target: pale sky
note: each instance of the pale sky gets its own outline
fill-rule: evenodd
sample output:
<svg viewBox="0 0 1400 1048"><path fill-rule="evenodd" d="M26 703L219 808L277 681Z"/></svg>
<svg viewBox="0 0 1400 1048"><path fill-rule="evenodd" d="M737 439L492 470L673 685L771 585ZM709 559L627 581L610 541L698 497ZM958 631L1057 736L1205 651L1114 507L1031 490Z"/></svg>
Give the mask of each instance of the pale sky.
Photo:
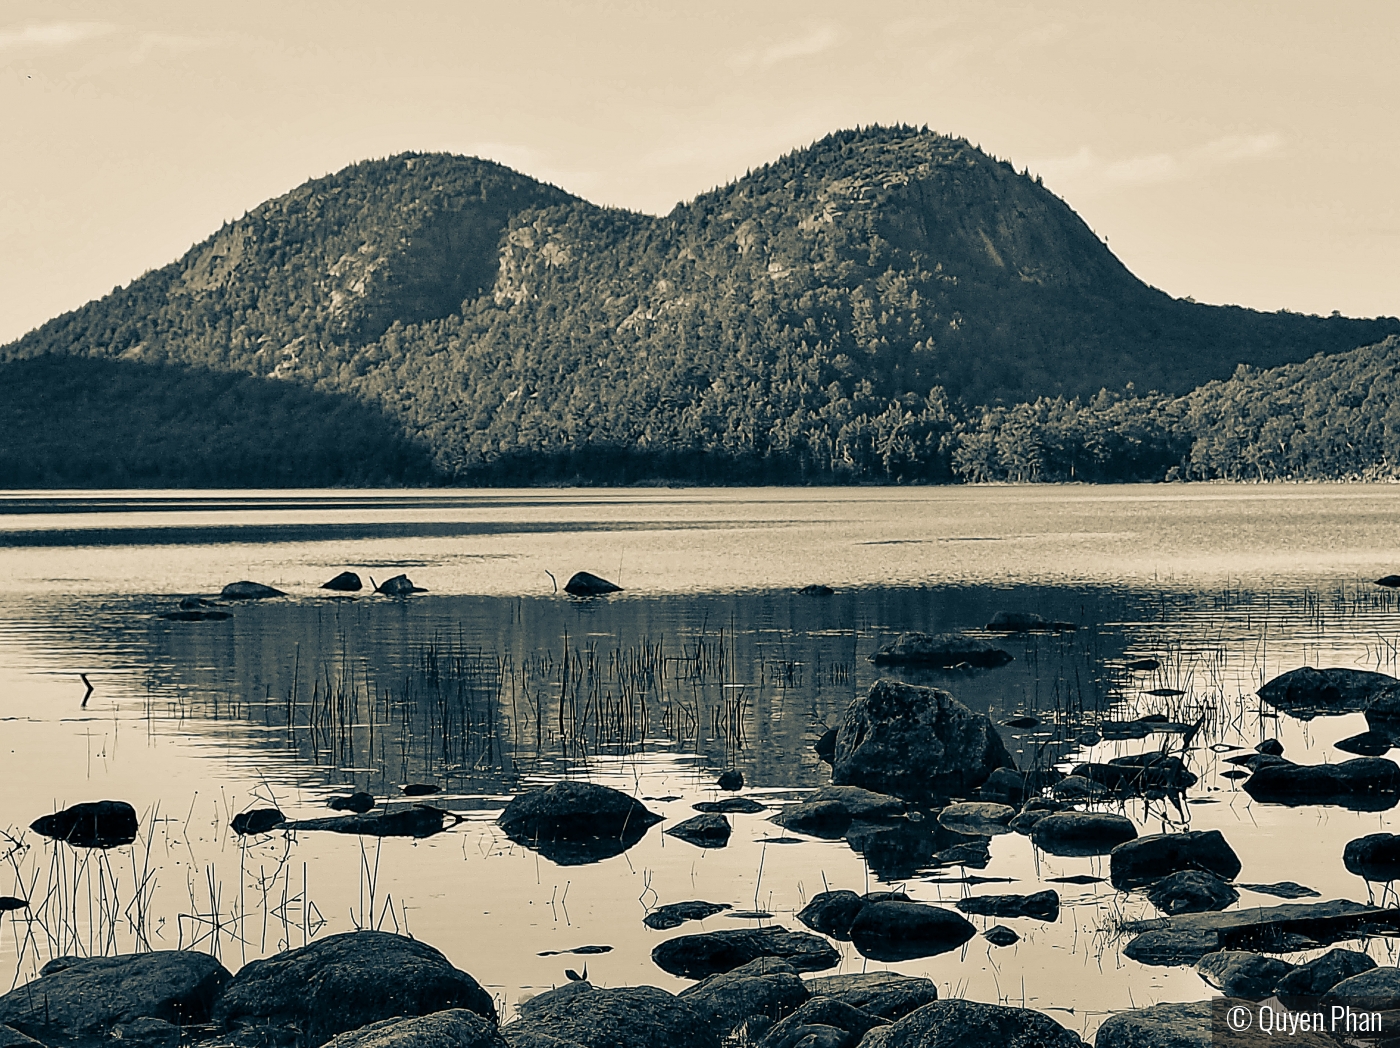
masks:
<svg viewBox="0 0 1400 1048"><path fill-rule="evenodd" d="M307 180L365 158L436 149L491 158L600 203L657 213L835 129L903 121L956 135L1043 177L1142 279L1174 295L1261 308L1363 316L1400 314L1400 2L1208 0L1204 2L765 2L642 3L442 2L86 2L0 0L0 343L175 258L221 224Z"/></svg>

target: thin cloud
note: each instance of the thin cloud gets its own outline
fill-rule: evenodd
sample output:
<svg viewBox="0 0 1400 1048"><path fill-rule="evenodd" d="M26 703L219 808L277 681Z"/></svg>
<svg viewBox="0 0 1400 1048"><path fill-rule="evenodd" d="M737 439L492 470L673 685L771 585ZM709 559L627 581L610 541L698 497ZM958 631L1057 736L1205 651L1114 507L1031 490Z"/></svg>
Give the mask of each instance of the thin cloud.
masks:
<svg viewBox="0 0 1400 1048"><path fill-rule="evenodd" d="M735 64L741 67L756 67L765 69L786 61L814 56L831 49L839 40L839 33L832 26L822 26L802 36L777 43L763 50L743 52L735 57Z"/></svg>
<svg viewBox="0 0 1400 1048"><path fill-rule="evenodd" d="M49 49L65 47L112 33L115 27L106 23L74 22L56 22L15 28L0 29L0 51L30 48L42 48Z"/></svg>
<svg viewBox="0 0 1400 1048"><path fill-rule="evenodd" d="M1119 159L1103 158L1087 145L1070 156L1029 164L1030 168L1058 189L1086 193L1097 193L1125 187L1156 185L1193 179L1238 162L1263 157L1277 152L1284 144L1283 138L1274 132L1251 136L1226 136L1179 151L1154 153Z"/></svg>

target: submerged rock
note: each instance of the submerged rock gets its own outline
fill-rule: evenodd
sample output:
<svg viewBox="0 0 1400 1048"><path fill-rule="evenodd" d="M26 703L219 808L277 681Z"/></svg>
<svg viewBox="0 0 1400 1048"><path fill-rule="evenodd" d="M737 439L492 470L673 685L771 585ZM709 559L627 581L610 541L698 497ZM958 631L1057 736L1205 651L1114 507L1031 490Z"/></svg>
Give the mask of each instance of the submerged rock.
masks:
<svg viewBox="0 0 1400 1048"><path fill-rule="evenodd" d="M387 579L384 583L376 585L375 592L387 596L405 596L420 592L428 592L424 588L414 585L406 574L401 574Z"/></svg>
<svg viewBox="0 0 1400 1048"><path fill-rule="evenodd" d="M1127 890L1145 885L1182 870L1206 870L1224 879L1232 879L1242 870L1240 861L1219 830L1211 830L1149 835L1123 843L1112 850L1110 861L1110 881L1116 889Z"/></svg>
<svg viewBox="0 0 1400 1048"><path fill-rule="evenodd" d="M573 781L561 781L548 787L530 791L514 798L498 818L498 824L509 837L564 865L582 864L618 854L637 843L660 817L626 794L602 785Z"/></svg>
<svg viewBox="0 0 1400 1048"><path fill-rule="evenodd" d="M1382 673L1341 667L1321 669L1301 667L1274 678L1259 688L1257 694L1272 706L1300 719L1310 719L1317 715L1331 715L1366 710L1374 696L1382 690L1400 682L1397 678Z"/></svg>
<svg viewBox="0 0 1400 1048"><path fill-rule="evenodd" d="M824 584L808 584L797 591L799 594L809 596L832 596L835 592L833 588Z"/></svg>
<svg viewBox="0 0 1400 1048"><path fill-rule="evenodd" d="M824 939L806 932L791 931L780 926L758 929L736 929L685 935L665 941L652 950L652 960L668 974L697 979L732 970L762 957L779 957L798 971L818 971L833 967L840 962L840 954Z"/></svg>
<svg viewBox="0 0 1400 1048"><path fill-rule="evenodd" d="M1031 832L1032 843L1050 854L1069 857L1109 854L1114 848L1137 837L1137 830L1133 823L1124 816L1110 813L1069 811L1050 814L1035 824Z"/></svg>
<svg viewBox="0 0 1400 1048"><path fill-rule="evenodd" d="M1020 936L1013 930L1003 925L996 925L983 932L983 937L996 946L1002 947L1009 946L1020 940Z"/></svg>
<svg viewBox="0 0 1400 1048"><path fill-rule="evenodd" d="M230 828L239 836L265 833L284 824L286 820L282 812L275 808L249 810L233 817Z"/></svg>
<svg viewBox="0 0 1400 1048"><path fill-rule="evenodd" d="M1369 881L1387 882L1400 878L1400 836L1388 833L1375 833L1351 841L1345 846L1343 857L1345 868L1351 873Z"/></svg>
<svg viewBox="0 0 1400 1048"><path fill-rule="evenodd" d="M1028 895L1014 894L975 896L959 899L955 905L962 913L1003 918L1026 917L1051 922L1057 921L1060 913L1060 898L1055 890L1046 890Z"/></svg>
<svg viewBox="0 0 1400 1048"><path fill-rule="evenodd" d="M1188 770L1178 757L1153 752L1116 758L1106 763L1083 763L1073 769L1072 775L1088 779L1113 793L1135 795L1141 795L1159 791L1166 793L1179 793L1196 784L1197 776Z"/></svg>
<svg viewBox="0 0 1400 1048"><path fill-rule="evenodd" d="M1255 801L1292 805L1315 804L1333 804L1357 810L1375 811L1387 810L1400 801L1400 767L1388 759L1361 757L1335 764L1299 765L1281 758L1269 758L1267 763L1256 763L1252 774L1242 787Z"/></svg>
<svg viewBox="0 0 1400 1048"><path fill-rule="evenodd" d="M1281 979L1294 970L1295 966L1279 959L1248 951L1225 950L1208 954L1197 963L1196 970L1209 984L1220 990L1228 997L1259 1001L1273 994L1276 986Z"/></svg>
<svg viewBox="0 0 1400 1048"><path fill-rule="evenodd" d="M1149 900L1158 910L1169 915L1213 911L1225 909L1239 900L1239 892L1215 874L1204 870L1189 869L1176 872L1153 883L1145 892Z"/></svg>
<svg viewBox="0 0 1400 1048"><path fill-rule="evenodd" d="M1007 805L987 801L954 803L947 806L938 815L938 823L945 828L971 835L994 835L1009 832L1009 823L1016 814L1015 809Z"/></svg>
<svg viewBox="0 0 1400 1048"><path fill-rule="evenodd" d="M736 813L751 814L761 812L767 809L767 805L746 797L730 797L717 801L703 801L692 804L692 809L706 813Z"/></svg>
<svg viewBox="0 0 1400 1048"><path fill-rule="evenodd" d="M778 958L762 957L728 972L711 976L681 991L679 997L701 1013L723 1036L757 1016L774 1023L790 1015L808 1000L810 993L791 965Z"/></svg>
<svg viewBox="0 0 1400 1048"><path fill-rule="evenodd" d="M41 835L79 847L104 849L132 843L138 835L139 827L134 808L127 802L104 800L96 802L84 802L40 818L30 824L30 828Z"/></svg>
<svg viewBox="0 0 1400 1048"><path fill-rule="evenodd" d="M364 791L358 791L346 796L333 796L327 801L327 806L334 810L343 811L350 811L357 814L365 814L374 808L376 802L374 796Z"/></svg>
<svg viewBox="0 0 1400 1048"><path fill-rule="evenodd" d="M622 587L588 572L582 571L574 574L565 585L564 590L571 595L588 597L599 596L621 591Z"/></svg>
<svg viewBox="0 0 1400 1048"><path fill-rule="evenodd" d="M843 975L810 977L804 981L813 997L831 998L867 1013L893 1022L922 1006L938 999L935 985L930 979L891 972L866 972Z"/></svg>
<svg viewBox="0 0 1400 1048"><path fill-rule="evenodd" d="M839 729L832 773L832 784L857 786L920 803L933 803L934 798L966 794L982 784L997 767L1015 767L994 724L984 715L973 712L946 692L883 679L874 683L867 694L851 702Z"/></svg>
<svg viewBox="0 0 1400 1048"><path fill-rule="evenodd" d="M928 634L914 632L902 634L869 656L869 661L880 666L900 666L946 668L965 666L977 668L995 668L1014 660L1008 652L981 641L955 634Z"/></svg>
<svg viewBox="0 0 1400 1048"><path fill-rule="evenodd" d="M1075 774L1071 774L1054 785L1051 790L1053 797L1063 803L1073 803L1098 800L1106 796L1108 792L1105 787L1087 777Z"/></svg>
<svg viewBox="0 0 1400 1048"><path fill-rule="evenodd" d="M0 1022L48 1039L54 1036L73 1038L109 1035L115 1027L149 1017L177 1025L194 1025L209 1022L212 1005L231 976L220 962L207 954L184 950L162 950L108 958L71 958L60 968L46 968L40 977L0 997Z"/></svg>
<svg viewBox="0 0 1400 1048"><path fill-rule="evenodd" d="M1079 1037L1046 1015L1033 1010L954 999L926 1004L890 1026L873 1030L861 1043L861 1048L1086 1048ZM1152 1048L1167 1048L1154 1042Z"/></svg>
<svg viewBox="0 0 1400 1048"><path fill-rule="evenodd" d="M334 1048L508 1048L506 1043L495 1023L470 1010L457 1008L409 1018L390 1018L338 1035L327 1043Z"/></svg>
<svg viewBox="0 0 1400 1048"><path fill-rule="evenodd" d="M869 902L861 908L850 928L851 941L862 955L878 961L897 961L933 956L959 948L976 934L976 928L957 913L934 905L904 900L891 899L886 901Z"/></svg>
<svg viewBox="0 0 1400 1048"><path fill-rule="evenodd" d="M255 582L245 580L228 584L221 589L220 598L226 600L253 600L284 596L284 592L269 586Z"/></svg>
<svg viewBox="0 0 1400 1048"><path fill-rule="evenodd" d="M658 907L643 918L643 923L654 929L661 930L677 927L690 920L703 920L715 914L732 909L731 903L714 903L698 900L666 904Z"/></svg>
<svg viewBox="0 0 1400 1048"><path fill-rule="evenodd" d="M462 1007L494 1023L497 1017L491 997L470 975L453 967L443 954L427 944L386 932L360 931L334 935L288 952L247 963L228 983L214 1007L213 1020L231 1029L272 1025L293 1027L301 1032L310 1048L316 1048L336 1035L385 1019L416 1016Z"/></svg>
<svg viewBox="0 0 1400 1048"><path fill-rule="evenodd" d="M504 1037L513 1048L675 1048L720 1048L720 1037L706 1016L688 1001L651 986L600 989L583 980L537 996L521 1006L519 1018L501 1029Z"/></svg>
<svg viewBox="0 0 1400 1048"><path fill-rule="evenodd" d="M744 785L744 777L742 771L735 769L730 769L720 774L717 780L717 786L722 790L732 792L742 789Z"/></svg>
<svg viewBox="0 0 1400 1048"><path fill-rule="evenodd" d="M449 811L426 805L415 805L373 815L353 815L291 821L283 824L283 828L292 830L323 831L384 837L402 837L425 838L444 831L450 818L454 826L462 820L461 816Z"/></svg>
<svg viewBox="0 0 1400 1048"><path fill-rule="evenodd" d="M906 808L905 802L896 797L853 786L830 786L810 794L799 803L787 806L772 816L772 820L785 828L815 836L833 839L843 836L852 822L897 818L903 814Z"/></svg>
<svg viewBox="0 0 1400 1048"><path fill-rule="evenodd" d="M320 588L340 592L357 592L362 589L363 584L359 575L351 571L344 571L333 578L322 584Z"/></svg>
<svg viewBox="0 0 1400 1048"><path fill-rule="evenodd" d="M1400 587L1400 575L1391 574L1375 580L1375 584L1383 587L1394 588Z"/></svg>
<svg viewBox="0 0 1400 1048"><path fill-rule="evenodd" d="M1076 631L1076 625L1065 621L1048 620L1036 613L1003 611L995 614L990 622L986 623L985 630L989 632L1012 633L1045 632L1061 632Z"/></svg>
<svg viewBox="0 0 1400 1048"><path fill-rule="evenodd" d="M695 816L665 830L665 833L702 848L716 848L723 847L727 844L732 831L729 822L722 814L710 813Z"/></svg>

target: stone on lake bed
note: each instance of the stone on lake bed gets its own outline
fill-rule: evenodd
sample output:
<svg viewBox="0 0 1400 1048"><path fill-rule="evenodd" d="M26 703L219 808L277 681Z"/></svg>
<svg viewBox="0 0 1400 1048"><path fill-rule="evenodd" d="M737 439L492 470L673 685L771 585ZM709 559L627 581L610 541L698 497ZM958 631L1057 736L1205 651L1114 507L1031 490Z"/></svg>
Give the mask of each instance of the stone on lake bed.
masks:
<svg viewBox="0 0 1400 1048"><path fill-rule="evenodd" d="M1145 892L1149 900L1158 910L1169 915L1222 910L1238 901L1240 893L1214 873L1204 870L1188 869L1173 873L1151 884Z"/></svg>
<svg viewBox="0 0 1400 1048"><path fill-rule="evenodd" d="M362 589L363 585L361 578L357 573L350 571L344 571L322 584L320 588L340 592L356 592Z"/></svg>
<svg viewBox="0 0 1400 1048"><path fill-rule="evenodd" d="M1224 879L1233 879L1241 870L1240 860L1218 829L1149 835L1123 843L1112 850L1110 861L1110 879L1115 888L1126 890L1146 885L1181 870L1206 870Z"/></svg>
<svg viewBox="0 0 1400 1048"><path fill-rule="evenodd" d="M503 1038L517 1048L624 1048L720 1048L721 1036L702 1010L683 998L651 986L622 987L614 989L598 988L583 980L540 994L521 1005L519 1018L502 1028Z"/></svg>
<svg viewBox="0 0 1400 1048"><path fill-rule="evenodd" d="M335 1048L507 1048L507 1044L495 1023L470 1010L458 1008L444 1010L410 1018L396 1017L382 1020L338 1035L326 1044Z"/></svg>
<svg viewBox="0 0 1400 1048"><path fill-rule="evenodd" d="M494 1023L497 1015L490 995L468 974L455 968L441 952L424 943L387 932L360 931L333 935L287 952L248 962L229 982L214 1007L213 1020L231 1029L275 1025L299 1029L309 1048L317 1048L334 1036L385 1019L416 1016L463 1007Z"/></svg>
<svg viewBox="0 0 1400 1048"><path fill-rule="evenodd" d="M1137 831L1132 821L1123 816L1111 813L1070 811L1053 813L1036 823L1031 832L1031 840L1036 846L1053 855L1072 857L1109 854L1114 848L1137 837Z"/></svg>
<svg viewBox="0 0 1400 1048"><path fill-rule="evenodd" d="M941 668L952 668L966 665L975 668L995 668L1014 660L1010 653L982 641L956 634L929 634L912 632L899 635L869 656L869 661L879 666L903 666Z"/></svg>
<svg viewBox="0 0 1400 1048"><path fill-rule="evenodd" d="M732 813L751 814L763 811L767 809L766 805L747 797L730 797L715 801L705 801L697 802L691 805L692 809L700 812L726 814Z"/></svg>
<svg viewBox="0 0 1400 1048"><path fill-rule="evenodd" d="M41 1032L43 1027L60 1037L74 1038L109 1035L112 1028L148 1016L178 1025L195 1025L209 1021L213 1003L232 976L217 959L200 952L185 950L161 950L108 958L69 959L65 965L55 968L46 967L40 977L0 997L0 1023Z"/></svg>
<svg viewBox="0 0 1400 1048"><path fill-rule="evenodd" d="M581 864L620 853L640 840L650 826L661 821L660 817L625 793L597 784L564 779L548 787L532 790L515 797L499 816L497 822L510 839L535 849L560 864Z"/></svg>
<svg viewBox="0 0 1400 1048"><path fill-rule="evenodd" d="M879 961L898 961L933 956L959 948L976 934L975 926L953 911L925 903L894 899L870 903L862 907L850 928L851 941L863 956Z"/></svg>
<svg viewBox="0 0 1400 1048"><path fill-rule="evenodd" d="M995 726L985 715L974 712L946 692L881 678L848 706L838 733L832 773L832 784L857 786L918 803L930 803L941 797L964 796L987 780L995 768L1015 766Z"/></svg>
<svg viewBox="0 0 1400 1048"><path fill-rule="evenodd" d="M759 929L733 929L680 936L663 942L652 950L652 959L662 970L674 975L697 979L731 970L761 957L779 957L798 971L820 971L840 964L840 954L825 939L809 933L792 931L780 926Z"/></svg>
<svg viewBox="0 0 1400 1048"><path fill-rule="evenodd" d="M939 998L934 984L930 979L893 972L864 972L842 975L808 977L803 981L813 996L831 998L875 1016L894 1022L918 1008Z"/></svg>
<svg viewBox="0 0 1400 1048"><path fill-rule="evenodd" d="M917 1009L891 1025L873 1030L860 1042L861 1048L1087 1048L1078 1036L1048 1016L1035 1010L989 1004L959 999L935 1001ZM1153 1048L1168 1048L1156 1042L1143 1042L1133 1048L1141 1048L1150 1043Z"/></svg>
<svg viewBox="0 0 1400 1048"><path fill-rule="evenodd" d="M83 802L35 820L29 827L41 835L65 842L75 847L104 849L132 843L138 835L139 825L134 808L128 802L104 800L95 802Z"/></svg>
<svg viewBox="0 0 1400 1048"><path fill-rule="evenodd" d="M689 843L704 848L716 848L723 847L727 844L732 831L728 821L722 814L708 813L695 816L665 830L665 834L676 837Z"/></svg>
<svg viewBox="0 0 1400 1048"><path fill-rule="evenodd" d="M225 585L221 591L220 598L226 600L254 600L285 596L284 592L267 585L250 581L244 580Z"/></svg>
<svg viewBox="0 0 1400 1048"><path fill-rule="evenodd" d="M654 929L661 930L677 927L690 920L703 920L718 913L732 909L731 903L714 903L698 900L666 904L658 907L643 918L643 923Z"/></svg>
<svg viewBox="0 0 1400 1048"><path fill-rule="evenodd" d="M1060 913L1060 899L1058 893L1052 889L1027 895L1009 894L964 897L956 902L957 909L968 914L1003 918L1026 917L1051 922L1057 921Z"/></svg>
<svg viewBox="0 0 1400 1048"><path fill-rule="evenodd" d="M374 808L376 801L372 794L364 791L358 791L346 796L334 796L328 799L327 806L334 810L343 811L349 811L359 814L365 814Z"/></svg>
<svg viewBox="0 0 1400 1048"><path fill-rule="evenodd" d="M621 587L603 578L585 571L581 571L574 574L565 585L565 592L571 595L587 597L599 596L622 591Z"/></svg>

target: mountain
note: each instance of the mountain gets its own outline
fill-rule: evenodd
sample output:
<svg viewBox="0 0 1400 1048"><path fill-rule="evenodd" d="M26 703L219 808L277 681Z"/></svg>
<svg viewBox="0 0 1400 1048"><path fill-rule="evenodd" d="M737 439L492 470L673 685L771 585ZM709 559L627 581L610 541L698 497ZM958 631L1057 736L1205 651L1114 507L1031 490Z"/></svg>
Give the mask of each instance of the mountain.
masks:
<svg viewBox="0 0 1400 1048"><path fill-rule="evenodd" d="M687 479L691 480L950 479L948 441L965 407L1136 388L1178 393L1231 374L1241 362L1263 368L1351 349L1400 330L1400 321L1271 314L1178 301L1137 281L1067 206L1033 179L961 140L903 126L837 133L657 217L601 208L487 161L442 155L408 155L358 164L260 206L172 263L1 348L0 360L60 354L249 373L355 399L390 418L412 444L430 448L438 477L462 481Z"/></svg>

